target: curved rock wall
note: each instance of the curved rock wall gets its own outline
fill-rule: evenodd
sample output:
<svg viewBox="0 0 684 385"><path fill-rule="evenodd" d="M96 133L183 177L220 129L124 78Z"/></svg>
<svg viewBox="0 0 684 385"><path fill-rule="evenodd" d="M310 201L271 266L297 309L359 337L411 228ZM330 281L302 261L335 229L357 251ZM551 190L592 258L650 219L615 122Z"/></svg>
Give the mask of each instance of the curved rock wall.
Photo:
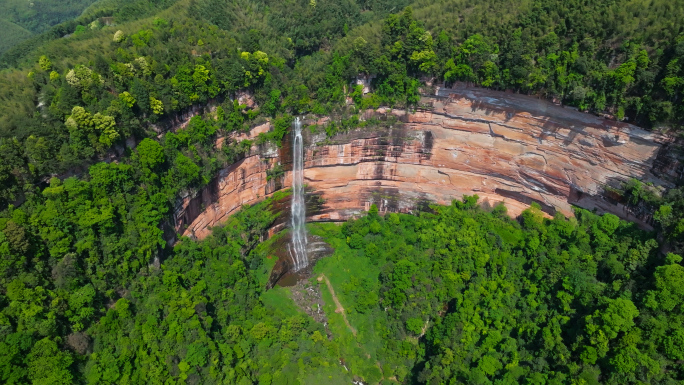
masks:
<svg viewBox="0 0 684 385"><path fill-rule="evenodd" d="M382 116L394 114L404 122L391 128L359 129L327 139L324 134L307 134L305 182L323 201L322 209L310 214L309 221L341 221L361 213L375 203L382 212L408 212L430 202L445 204L466 194L478 194L481 202L505 202L510 214L516 216L532 202L538 202L549 215L558 212L572 216L571 205L613 213L648 227L648 223L633 215L626 207L603 196L603 188L633 177L665 188L673 186L667 175L662 176L653 168L656 158L670 138L642 130L632 125L603 119L526 96L469 88L438 90L438 96L423 98L424 109L408 116L402 111L382 110L367 113ZM266 171L280 161L287 170L291 160L287 143L281 148L253 148L250 156L224 170L216 180L195 198L186 198L176 211L176 231L201 238L207 235L211 226L218 224L244 204L252 204L290 184L290 172L279 180L267 181ZM252 135L265 130L261 125Z"/></svg>

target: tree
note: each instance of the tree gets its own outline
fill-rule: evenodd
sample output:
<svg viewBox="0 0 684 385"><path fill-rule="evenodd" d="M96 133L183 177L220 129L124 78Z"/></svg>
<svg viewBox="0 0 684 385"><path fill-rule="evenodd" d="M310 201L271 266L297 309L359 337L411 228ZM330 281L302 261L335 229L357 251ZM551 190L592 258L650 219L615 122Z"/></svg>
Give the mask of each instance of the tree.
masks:
<svg viewBox="0 0 684 385"><path fill-rule="evenodd" d="M44 338L35 344L26 358L28 363L28 375L34 384L56 385L61 384L68 385L72 384L73 376L70 370L70 366L73 360L70 354L59 350L56 343L52 340L48 338Z"/></svg>
<svg viewBox="0 0 684 385"><path fill-rule="evenodd" d="M69 131L73 146L79 151L83 151L87 152L89 145L101 152L108 148L120 138L120 134L116 127L116 123L113 117L99 113L92 115L82 107L77 106L72 109L72 114L67 119L65 124Z"/></svg>
<svg viewBox="0 0 684 385"><path fill-rule="evenodd" d="M646 303L651 307L667 311L671 311L681 304L684 299L684 267L678 264L670 264L663 266L656 267L655 278L657 291L651 291L648 296L652 300Z"/></svg>
<svg viewBox="0 0 684 385"><path fill-rule="evenodd" d="M174 162L174 168L176 172L177 180L180 186L186 187L190 185L196 181L199 177L199 173L200 169L191 159L180 153L176 158Z"/></svg>
<svg viewBox="0 0 684 385"><path fill-rule="evenodd" d="M602 215L599 221L598 225L600 229L608 235L612 235L619 226L620 225L620 221L618 217L609 213L605 213L607 214Z"/></svg>
<svg viewBox="0 0 684 385"><path fill-rule="evenodd" d="M89 68L81 65L77 65L74 69L72 69L67 73L66 77L67 83L73 87L84 91L88 91L92 87L99 86L104 84L104 79L98 74Z"/></svg>
<svg viewBox="0 0 684 385"><path fill-rule="evenodd" d="M26 254L29 250L30 246L30 242L26 230L22 226L11 220L5 224L5 228L2 230L6 237L7 241L8 241L12 251L17 254L20 255Z"/></svg>
<svg viewBox="0 0 684 385"><path fill-rule="evenodd" d="M157 141L147 138L145 138L140 142L136 148L138 153L141 164L148 169L153 170L159 165L165 161L165 157L163 148Z"/></svg>
<svg viewBox="0 0 684 385"><path fill-rule="evenodd" d="M671 335L665 338L664 349L665 352L670 359L677 360L684 360L684 330L678 328L673 331Z"/></svg>
<svg viewBox="0 0 684 385"><path fill-rule="evenodd" d="M599 332L603 333L608 339L613 339L617 337L620 332L625 332L634 326L634 319L639 315L639 311L631 300L622 298L618 298L610 301L608 307L602 312L597 311L591 316L587 316L587 330L590 335L594 335Z"/></svg>
<svg viewBox="0 0 684 385"><path fill-rule="evenodd" d="M163 114L164 112L164 106L162 101L150 96L149 100L150 104L150 108L154 114L159 115Z"/></svg>
<svg viewBox="0 0 684 385"><path fill-rule="evenodd" d="M119 97L125 104L127 106L130 108L134 106L136 99L127 91L125 91L120 94L119 93Z"/></svg>
<svg viewBox="0 0 684 385"><path fill-rule="evenodd" d="M445 68L444 81L451 83L457 81L475 81L475 74L472 68L466 64L460 64L456 65L452 59L448 59L450 60L446 64Z"/></svg>
<svg viewBox="0 0 684 385"><path fill-rule="evenodd" d="M44 71L50 71L52 67L52 64L50 60L44 55L42 55L39 59L39 64L40 68Z"/></svg>
<svg viewBox="0 0 684 385"><path fill-rule="evenodd" d="M423 326L423 320L419 318L415 317L417 318L409 318L406 322L406 329L410 332L416 335L420 334L422 330Z"/></svg>
<svg viewBox="0 0 684 385"><path fill-rule="evenodd" d="M119 30L117 31L116 31L113 37L113 40L115 43L119 43L123 42L126 38L126 36L123 31Z"/></svg>

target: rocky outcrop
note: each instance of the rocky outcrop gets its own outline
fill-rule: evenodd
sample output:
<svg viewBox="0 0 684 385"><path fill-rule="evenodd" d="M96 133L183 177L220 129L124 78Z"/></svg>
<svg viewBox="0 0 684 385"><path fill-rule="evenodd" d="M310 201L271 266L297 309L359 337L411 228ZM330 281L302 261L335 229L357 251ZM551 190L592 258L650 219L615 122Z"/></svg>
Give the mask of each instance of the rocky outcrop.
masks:
<svg viewBox="0 0 684 385"><path fill-rule="evenodd" d="M177 234L202 238L209 234L209 228L222 222L244 205L254 204L275 192L283 187L281 181L273 179L269 181L267 173L278 161L281 150L272 145L255 145L245 158L220 171L218 176L211 181L206 187L192 196L184 196L176 206L174 214L174 227ZM268 132L270 124L263 124L253 128L249 133L237 133L230 139L238 141L255 139L260 133ZM218 138L217 147L221 148L226 138Z"/></svg>
<svg viewBox="0 0 684 385"><path fill-rule="evenodd" d="M410 212L431 202L446 204L465 195L477 194L482 202L492 205L503 201L511 215L517 215L532 202L538 202L549 216L557 212L572 216L572 205L603 212L610 212L648 227L648 222L632 214L628 208L604 196L604 187L633 177L665 188L673 185L673 171L659 172L657 159L668 159L662 153L670 138L624 123L607 120L526 96L471 88L437 90L437 96L422 98L423 109L413 114L384 109L367 113L365 117L396 115L403 122L386 128L366 128L327 138L324 133L312 134L307 129L304 182L324 201L320 210L310 213L310 221L341 221L362 213L375 203L382 212ZM251 204L290 184L290 171L278 180L267 180L267 170L280 163L288 170L291 159L287 140L283 147L253 148L250 156L222 171L220 176L197 197L185 199L176 212L176 231L201 238L207 235L210 227L216 225L245 204Z"/></svg>

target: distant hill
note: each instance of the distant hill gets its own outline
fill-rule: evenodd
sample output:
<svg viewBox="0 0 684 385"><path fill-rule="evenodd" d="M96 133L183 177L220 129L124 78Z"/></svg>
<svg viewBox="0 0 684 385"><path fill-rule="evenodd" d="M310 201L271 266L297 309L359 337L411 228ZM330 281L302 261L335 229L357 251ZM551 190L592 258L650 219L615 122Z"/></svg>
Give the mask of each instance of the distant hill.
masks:
<svg viewBox="0 0 684 385"><path fill-rule="evenodd" d="M24 40L29 38L32 34L31 32L20 26L15 24L8 20L0 19L0 29L3 34L3 39L0 39L0 54L1 54L16 44Z"/></svg>
<svg viewBox="0 0 684 385"><path fill-rule="evenodd" d="M80 15L82 11L98 0L35 0L31 1L21 0L4 0L0 5L0 17L10 21L34 33L40 33L52 26L76 17Z"/></svg>
<svg viewBox="0 0 684 385"><path fill-rule="evenodd" d="M77 17L89 6L98 0L36 0L32 1L20 0L5 0L0 3L0 28L3 34L3 38L0 42L0 54L22 41L28 39L31 35L43 32L55 25Z"/></svg>
<svg viewBox="0 0 684 385"><path fill-rule="evenodd" d="M16 0L8 0L8 2L0 4L0 20L7 20L28 30L30 35L19 39L8 39L4 46L0 44L0 68L4 68L16 66L30 53L51 41L68 35L79 34L89 29L102 27L90 24L103 17L109 17L118 24L140 19L154 15L176 3L179 0L77 0L58 4L53 0L45 0L27 9L25 4L19 5Z"/></svg>

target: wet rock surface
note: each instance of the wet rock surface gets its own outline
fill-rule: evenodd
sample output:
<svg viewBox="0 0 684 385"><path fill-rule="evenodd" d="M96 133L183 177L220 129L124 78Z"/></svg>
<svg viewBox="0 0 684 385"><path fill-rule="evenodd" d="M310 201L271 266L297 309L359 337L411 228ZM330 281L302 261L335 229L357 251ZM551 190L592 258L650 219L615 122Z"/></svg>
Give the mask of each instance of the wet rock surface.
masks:
<svg viewBox="0 0 684 385"><path fill-rule="evenodd" d="M273 249L275 255L278 259L272 271L267 285L267 289L271 288L277 285L285 287L294 286L303 280L307 279L311 276L312 270L318 260L324 257L330 256L334 251L321 237L312 235L307 235L307 251L309 258L309 266L296 272L293 271L293 261L291 253L289 233L274 242Z"/></svg>

